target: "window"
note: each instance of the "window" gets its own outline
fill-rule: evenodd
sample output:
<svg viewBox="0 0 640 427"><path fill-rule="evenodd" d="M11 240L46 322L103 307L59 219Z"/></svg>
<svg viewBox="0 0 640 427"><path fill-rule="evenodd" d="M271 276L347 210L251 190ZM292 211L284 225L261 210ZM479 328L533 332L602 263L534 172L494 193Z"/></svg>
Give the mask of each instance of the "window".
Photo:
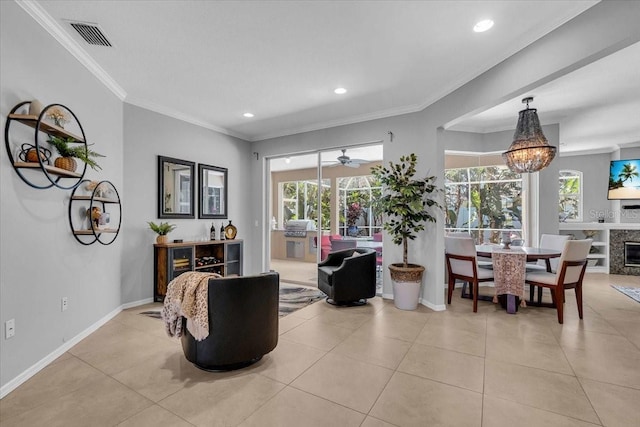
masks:
<svg viewBox="0 0 640 427"><path fill-rule="evenodd" d="M349 235L355 237L373 236L373 234L382 231L382 215L381 211L377 206L375 202L381 198L382 192L381 186L374 176L369 175L365 176L344 177L336 179L339 193L339 233L344 236Z"/></svg>
<svg viewBox="0 0 640 427"><path fill-rule="evenodd" d="M582 172L574 170L561 170L559 173L559 219L561 222L568 221L582 221Z"/></svg>
<svg viewBox="0 0 640 427"><path fill-rule="evenodd" d="M471 233L478 244L487 243L500 243L503 232L510 232L512 240L522 238L522 180L521 175L511 171L505 166L487 166L481 167L450 169L445 170L445 192L446 214L445 223L446 231L467 231Z"/></svg>
<svg viewBox="0 0 640 427"><path fill-rule="evenodd" d="M317 216L317 211L318 207L317 198L318 185L316 180L298 181L284 182L280 183L281 194L280 201L280 214L286 224L287 220L306 219L314 220L318 227ZM322 180L322 229L326 230L330 229L330 212L329 208L331 195L330 186L330 180Z"/></svg>

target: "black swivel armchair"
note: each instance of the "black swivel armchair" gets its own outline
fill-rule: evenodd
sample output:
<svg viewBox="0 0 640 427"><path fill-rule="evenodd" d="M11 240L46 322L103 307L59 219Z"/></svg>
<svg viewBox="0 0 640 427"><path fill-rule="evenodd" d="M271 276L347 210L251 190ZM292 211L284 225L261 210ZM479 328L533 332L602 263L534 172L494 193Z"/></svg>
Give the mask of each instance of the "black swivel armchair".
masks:
<svg viewBox="0 0 640 427"><path fill-rule="evenodd" d="M371 249L347 249L330 253L326 259L318 265L318 288L327 295L327 302L336 305L361 305L366 304L366 299L376 296L376 251Z"/></svg>
<svg viewBox="0 0 640 427"><path fill-rule="evenodd" d="M201 341L197 341L186 328L186 319L183 318L183 334L181 338L185 358L203 370L220 371L238 369L256 362L275 348L278 342L279 304L279 274L274 272L250 276L215 278L209 279L208 290L209 336Z"/></svg>

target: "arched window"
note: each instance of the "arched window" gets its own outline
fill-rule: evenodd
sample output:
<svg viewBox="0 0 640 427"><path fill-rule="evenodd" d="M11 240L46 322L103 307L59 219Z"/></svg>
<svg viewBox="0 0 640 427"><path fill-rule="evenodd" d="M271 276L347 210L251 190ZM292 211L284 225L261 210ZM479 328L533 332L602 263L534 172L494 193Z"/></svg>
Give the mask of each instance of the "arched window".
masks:
<svg viewBox="0 0 640 427"><path fill-rule="evenodd" d="M559 219L561 222L568 221L574 221L578 222L582 221L583 215L582 184L582 172L574 170L559 170Z"/></svg>
<svg viewBox="0 0 640 427"><path fill-rule="evenodd" d="M378 202L382 196L381 185L372 174L363 176L337 177L337 183L339 194L339 233L345 236L349 235L355 237L359 237L372 236L382 230L382 214Z"/></svg>

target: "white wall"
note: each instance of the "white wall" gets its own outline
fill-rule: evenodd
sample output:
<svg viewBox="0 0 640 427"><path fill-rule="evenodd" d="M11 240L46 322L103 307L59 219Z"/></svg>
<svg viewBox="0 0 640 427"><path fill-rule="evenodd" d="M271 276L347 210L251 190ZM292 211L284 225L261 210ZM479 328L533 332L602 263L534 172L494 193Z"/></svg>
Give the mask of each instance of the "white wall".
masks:
<svg viewBox="0 0 640 427"><path fill-rule="evenodd" d="M16 320L16 336L10 339L0 338L0 382L3 386L60 346L121 305L120 287L122 234L110 246L104 246L98 243L88 246L80 245L72 235L67 216L70 192L54 188L43 190L33 189L23 182L14 171L3 146L0 158L0 321L4 330L4 322L12 318ZM2 1L0 5L0 49L2 56L0 63L0 124L4 129L7 113L20 102L37 98L44 104L59 103L69 107L79 118L88 140L96 151L108 157L98 160L103 169L99 173L87 168L86 179L111 180L121 194L126 194L123 184L122 103L15 3ZM61 313L61 299L68 296L69 309ZM33 133L29 131L19 143L33 141Z"/></svg>
<svg viewBox="0 0 640 427"><path fill-rule="evenodd" d="M245 273L259 272L252 269L252 254L246 247L251 245L253 224L251 212L247 207L251 206L249 170L248 165L253 162L249 143L245 141L222 134L125 103L124 110L124 177L127 187L126 195L123 199L124 237L122 287L122 303L131 302L153 297L153 245L156 235L148 228L147 221L165 221L176 224L177 228L169 235L169 240L178 239L191 240L208 235L212 220L198 219L198 204L193 205L196 219L157 219L157 156L161 155L195 162L197 175L197 163L228 168L228 220L223 220L226 226L230 219L238 229L237 239L245 239ZM218 229L223 221L218 219L213 221ZM196 200L198 194L196 181Z"/></svg>

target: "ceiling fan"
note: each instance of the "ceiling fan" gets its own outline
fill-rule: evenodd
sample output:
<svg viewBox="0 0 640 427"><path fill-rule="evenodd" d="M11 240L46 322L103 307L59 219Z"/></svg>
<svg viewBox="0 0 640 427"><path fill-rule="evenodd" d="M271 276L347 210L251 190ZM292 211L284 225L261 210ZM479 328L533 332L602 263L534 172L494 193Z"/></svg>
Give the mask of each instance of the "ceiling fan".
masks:
<svg viewBox="0 0 640 427"><path fill-rule="evenodd" d="M337 162L331 162L335 164L329 165L331 167L340 165L353 168L358 168L362 164L370 163L369 161L362 159L353 159L346 155L346 149L342 149L342 155L337 157Z"/></svg>

